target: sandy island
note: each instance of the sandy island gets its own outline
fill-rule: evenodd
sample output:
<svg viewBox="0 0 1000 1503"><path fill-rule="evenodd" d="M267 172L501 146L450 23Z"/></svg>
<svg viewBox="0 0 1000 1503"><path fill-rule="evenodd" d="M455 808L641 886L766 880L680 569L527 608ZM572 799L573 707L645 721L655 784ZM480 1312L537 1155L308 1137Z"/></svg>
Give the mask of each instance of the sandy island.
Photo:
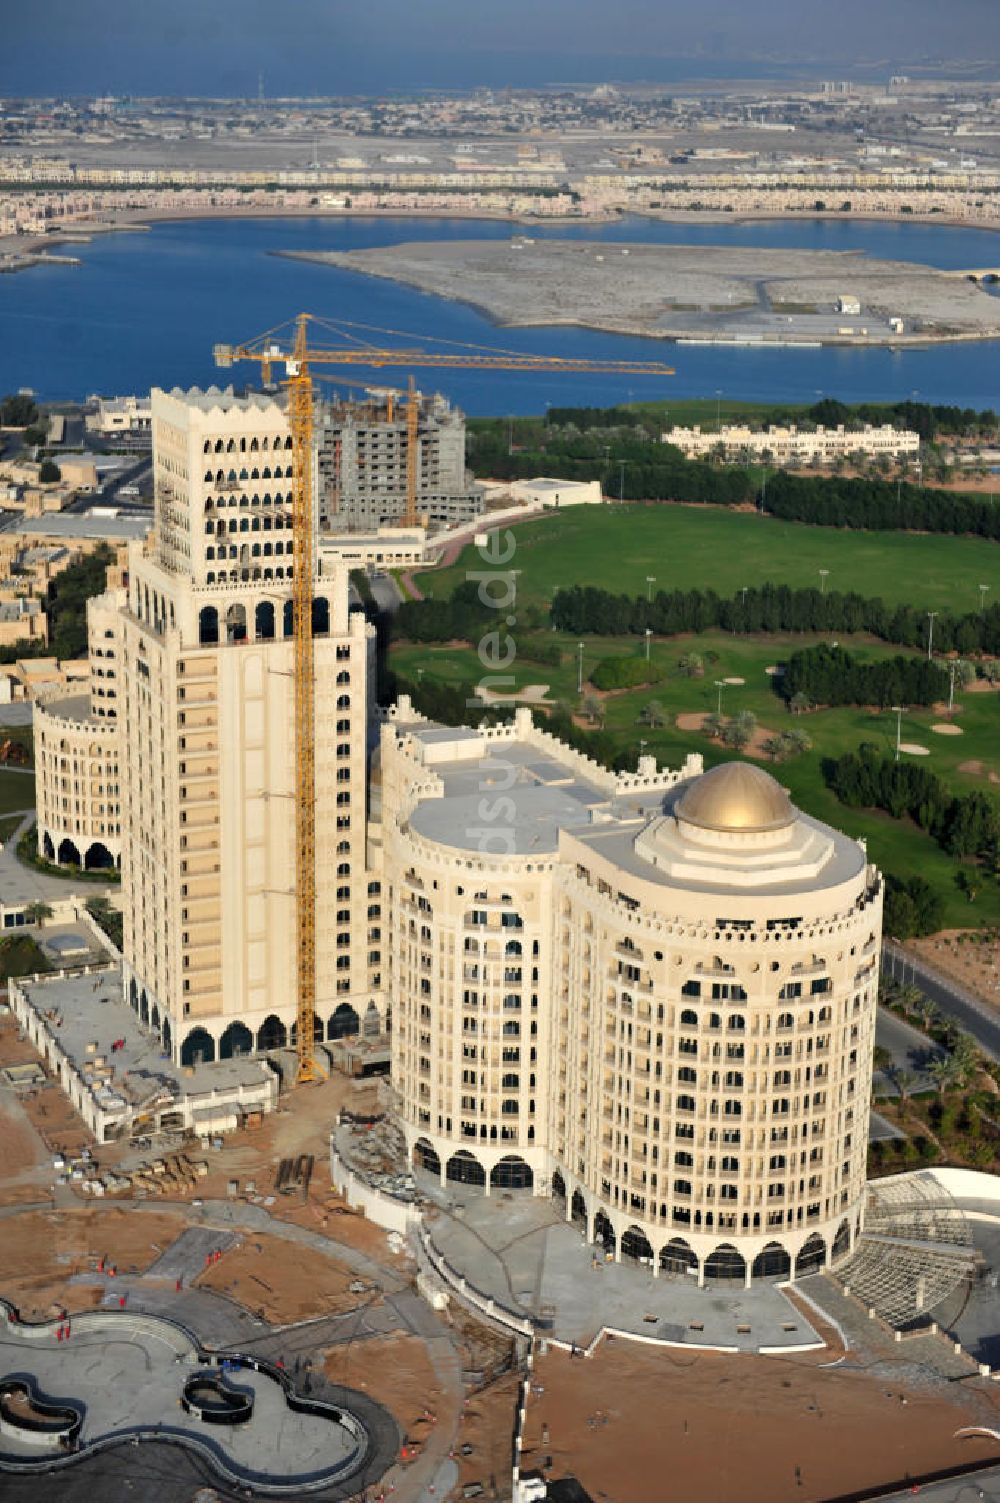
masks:
<svg viewBox="0 0 1000 1503"><path fill-rule="evenodd" d="M1000 301L968 278L917 263L877 260L861 253L539 240L523 235L504 242L473 240L407 243L348 252L281 251L277 254L386 278L432 294L469 303L503 326L574 325L602 331L703 343L897 346L1000 337ZM858 298L861 315L835 311L841 296Z"/></svg>

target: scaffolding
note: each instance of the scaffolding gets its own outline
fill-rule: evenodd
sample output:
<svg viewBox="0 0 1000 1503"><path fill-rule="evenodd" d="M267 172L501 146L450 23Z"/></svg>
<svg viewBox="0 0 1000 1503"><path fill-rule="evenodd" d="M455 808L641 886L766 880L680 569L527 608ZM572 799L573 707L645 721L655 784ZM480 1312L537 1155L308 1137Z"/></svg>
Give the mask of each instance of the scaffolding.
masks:
<svg viewBox="0 0 1000 1503"><path fill-rule="evenodd" d="M930 1320L931 1312L958 1289L973 1273L979 1259L967 1218L935 1177L925 1171L872 1182L868 1188L863 1232L851 1259L838 1269L838 1276L851 1293L894 1328L901 1329Z"/></svg>

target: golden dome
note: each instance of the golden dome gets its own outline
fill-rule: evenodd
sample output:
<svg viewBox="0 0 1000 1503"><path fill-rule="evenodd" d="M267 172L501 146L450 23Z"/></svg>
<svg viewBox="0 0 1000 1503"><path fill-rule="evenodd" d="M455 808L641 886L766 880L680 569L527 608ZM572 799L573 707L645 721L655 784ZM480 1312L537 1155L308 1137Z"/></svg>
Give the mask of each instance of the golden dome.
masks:
<svg viewBox="0 0 1000 1503"><path fill-rule="evenodd" d="M784 828L795 820L795 811L786 791L764 770L749 763L733 761L717 766L693 781L683 793L674 810L675 814L685 822L714 831L740 833L761 833Z"/></svg>

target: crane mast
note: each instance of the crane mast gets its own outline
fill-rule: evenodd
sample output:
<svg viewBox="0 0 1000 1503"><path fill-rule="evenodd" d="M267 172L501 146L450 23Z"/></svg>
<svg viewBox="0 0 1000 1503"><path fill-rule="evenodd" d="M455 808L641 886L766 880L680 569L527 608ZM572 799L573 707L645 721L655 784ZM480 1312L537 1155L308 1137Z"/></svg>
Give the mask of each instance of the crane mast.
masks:
<svg viewBox="0 0 1000 1503"><path fill-rule="evenodd" d="M316 539L314 508L314 414L313 367L318 364L378 368L403 365L444 368L580 373L592 372L658 376L673 375L673 369L658 362L595 361L488 351L460 354L440 354L412 348L323 348L309 345L310 315L301 314L295 319L293 338L282 347L271 331L244 345L215 345L216 365L229 369L236 361L251 360L259 363L263 382L269 382L272 363L285 364L293 464L292 521L293 555L292 596L294 637L293 706L295 766L295 854L297 1029L297 1083L316 1081L322 1074L315 1057L316 969L316 897L315 652L313 634L313 592ZM417 526L419 395L410 376L407 395L406 526Z"/></svg>
<svg viewBox="0 0 1000 1503"><path fill-rule="evenodd" d="M317 1078L314 1048L316 974L315 751L315 684L313 624L313 584L315 565L315 535L313 485L313 388L308 362L306 319L300 317L296 332L294 361L289 363L289 423L292 437L294 482L292 514L293 562L294 689L296 941L297 985L297 1081L304 1084Z"/></svg>

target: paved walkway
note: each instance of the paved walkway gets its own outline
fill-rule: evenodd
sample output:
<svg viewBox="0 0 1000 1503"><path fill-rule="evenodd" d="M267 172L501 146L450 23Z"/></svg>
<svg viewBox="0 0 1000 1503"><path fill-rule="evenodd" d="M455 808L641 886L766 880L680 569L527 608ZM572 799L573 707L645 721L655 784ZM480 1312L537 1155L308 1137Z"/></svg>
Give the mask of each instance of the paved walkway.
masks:
<svg viewBox="0 0 1000 1503"><path fill-rule="evenodd" d="M25 815L15 833L0 850L0 906L13 907L37 901L47 902L53 899L78 899L81 903L90 898L118 891L118 884L112 884L53 877L21 862L16 855L17 843L35 821L35 812L32 808Z"/></svg>
<svg viewBox="0 0 1000 1503"><path fill-rule="evenodd" d="M629 1261L606 1263L597 1248L586 1243L579 1227L562 1219L549 1201L527 1195L486 1196L465 1196L453 1214L442 1214L426 1224L434 1247L456 1274L465 1278L471 1290L522 1319L549 1321L554 1338L587 1348L604 1328L665 1342L751 1351L821 1344L819 1336L775 1284L758 1283L748 1290L739 1285L717 1284L700 1289L692 1278L653 1276L652 1270Z"/></svg>

